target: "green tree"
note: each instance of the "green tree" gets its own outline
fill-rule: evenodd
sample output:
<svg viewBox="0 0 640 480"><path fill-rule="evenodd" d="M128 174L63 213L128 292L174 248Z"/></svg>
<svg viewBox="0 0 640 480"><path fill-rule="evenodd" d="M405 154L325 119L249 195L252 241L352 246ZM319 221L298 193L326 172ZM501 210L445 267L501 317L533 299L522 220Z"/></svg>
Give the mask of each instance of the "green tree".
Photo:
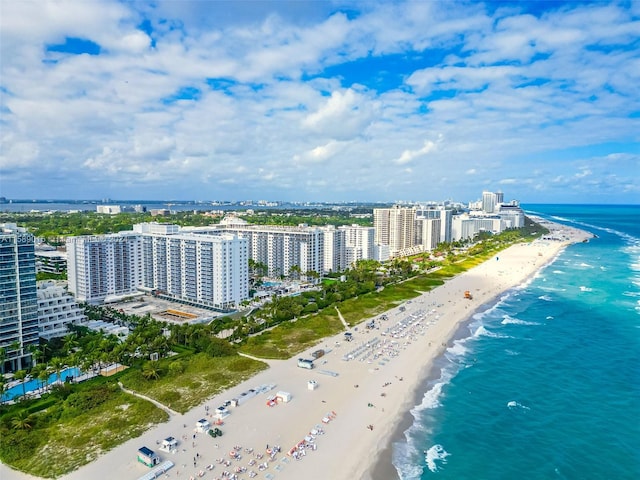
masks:
<svg viewBox="0 0 640 480"><path fill-rule="evenodd" d="M19 370L14 373L14 379L20 381L22 381L22 385L23 397L21 398L26 398L26 389L25 380L27 375L27 371L25 370Z"/></svg>
<svg viewBox="0 0 640 480"><path fill-rule="evenodd" d="M61 371L65 364L62 358L58 357L55 357L51 360L50 365L52 369L53 369L56 374L56 383L60 383L60 375Z"/></svg>
<svg viewBox="0 0 640 480"><path fill-rule="evenodd" d="M19 430L27 430L32 428L34 421L34 416L30 415L24 410L22 410L12 419L11 424L14 429Z"/></svg>
<svg viewBox="0 0 640 480"><path fill-rule="evenodd" d="M150 361L145 363L142 372L143 377L148 380L154 380L159 378L161 373L161 369L159 363L155 361Z"/></svg>

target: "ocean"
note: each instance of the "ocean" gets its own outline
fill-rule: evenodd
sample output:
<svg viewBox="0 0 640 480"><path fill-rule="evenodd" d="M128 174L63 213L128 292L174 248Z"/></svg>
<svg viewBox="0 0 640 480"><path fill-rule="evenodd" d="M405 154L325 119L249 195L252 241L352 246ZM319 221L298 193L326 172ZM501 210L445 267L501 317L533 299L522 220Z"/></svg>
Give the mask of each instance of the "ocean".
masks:
<svg viewBox="0 0 640 480"><path fill-rule="evenodd" d="M443 480L492 479L639 479L640 472L640 206L550 205L526 205L527 212L594 233L597 237L588 242L570 246L528 282L504 294L498 301L475 314L436 366L436 374L422 385L418 403L411 411L411 425L392 447L393 464L402 480L439 479Z"/></svg>

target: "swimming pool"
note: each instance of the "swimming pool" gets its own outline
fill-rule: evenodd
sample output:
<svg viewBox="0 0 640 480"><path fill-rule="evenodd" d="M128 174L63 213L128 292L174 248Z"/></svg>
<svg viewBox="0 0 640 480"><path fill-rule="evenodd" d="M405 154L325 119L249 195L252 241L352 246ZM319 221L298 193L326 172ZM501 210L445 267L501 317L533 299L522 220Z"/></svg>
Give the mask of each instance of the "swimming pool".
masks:
<svg viewBox="0 0 640 480"><path fill-rule="evenodd" d="M279 282L266 281L261 284L265 287L277 287L283 285L281 284L283 283Z"/></svg>
<svg viewBox="0 0 640 480"><path fill-rule="evenodd" d="M24 383L24 392L23 389L23 384L21 383L10 388L3 394L1 400L4 401L12 400L20 396L25 392L28 393L42 387L44 383L38 379L32 379L22 383ZM61 371L60 374L60 380L65 381L69 378L73 378L81 375L80 369L76 367L72 367ZM58 380L58 375L54 372L47 377L46 385L50 385Z"/></svg>

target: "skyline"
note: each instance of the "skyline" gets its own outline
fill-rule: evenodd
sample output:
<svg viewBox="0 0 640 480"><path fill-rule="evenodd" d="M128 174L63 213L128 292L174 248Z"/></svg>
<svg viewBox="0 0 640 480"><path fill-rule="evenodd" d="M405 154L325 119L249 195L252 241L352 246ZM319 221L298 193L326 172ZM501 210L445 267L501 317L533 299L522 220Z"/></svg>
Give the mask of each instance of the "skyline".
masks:
<svg viewBox="0 0 640 480"><path fill-rule="evenodd" d="M267 2L251 1L117 2L110 1L12 2L1 0L0 5L0 139L0 196L11 198L263 199L289 201L380 201L476 198L482 190L510 192L508 197L527 203L637 203L640 198L640 2L602 3L550 2L505 2L474 4L459 2Z"/></svg>

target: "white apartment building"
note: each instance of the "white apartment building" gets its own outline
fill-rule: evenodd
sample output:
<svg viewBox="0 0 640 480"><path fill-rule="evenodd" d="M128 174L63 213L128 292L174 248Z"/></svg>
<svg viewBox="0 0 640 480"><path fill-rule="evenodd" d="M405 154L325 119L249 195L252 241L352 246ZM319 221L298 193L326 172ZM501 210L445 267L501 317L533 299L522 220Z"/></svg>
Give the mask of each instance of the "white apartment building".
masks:
<svg viewBox="0 0 640 480"><path fill-rule="evenodd" d="M497 209L499 204L503 203L504 199L504 194L501 192L495 192L483 191L482 196L482 211L489 214L494 213Z"/></svg>
<svg viewBox="0 0 640 480"><path fill-rule="evenodd" d="M73 296L68 293L64 287L55 284L55 282L39 282L37 291L39 336L47 340L57 337L61 337L68 334L68 324L79 325L87 324L87 318Z"/></svg>
<svg viewBox="0 0 640 480"><path fill-rule="evenodd" d="M375 229L372 227L365 227L357 225L341 226L337 229L344 231L345 237L345 264L343 268L352 265L359 260L375 259L375 253L374 249L375 243Z"/></svg>
<svg viewBox="0 0 640 480"><path fill-rule="evenodd" d="M136 292L142 287L169 297L205 306L226 309L235 306L248 297L248 259L247 242L234 235L219 233L210 235L179 233L179 226L153 223L134 225L134 232L122 232L112 235L72 237L67 240L69 288L81 302L99 303L110 297L122 296Z"/></svg>
<svg viewBox="0 0 640 480"><path fill-rule="evenodd" d="M299 268L300 275L304 278L306 272L313 271L321 274L328 271L325 267L325 237L323 228L304 226L292 227L288 226L256 225L247 224L244 220L233 217L227 217L216 227L189 229L193 232L199 234L213 232L230 233L249 241L249 257L253 260L267 265L268 269L267 275L272 277L287 276ZM338 259L341 247L339 239L331 245L336 247ZM330 256L333 260L334 253Z"/></svg>
<svg viewBox="0 0 640 480"><path fill-rule="evenodd" d="M345 230L341 228L337 229L332 225L321 228L323 235L323 250L324 254L323 265L323 273L338 272L344 270L347 264L346 257L346 253L347 245L346 241Z"/></svg>
<svg viewBox="0 0 640 480"><path fill-rule="evenodd" d="M226 233L206 234L184 233L165 233L154 227L149 230L160 233L142 233L143 251L143 286L163 295L201 305L223 309L235 307L249 296L248 255L248 241L236 235ZM175 232L178 226L167 226L166 232ZM134 230L144 230L145 226L135 225Z"/></svg>
<svg viewBox="0 0 640 480"><path fill-rule="evenodd" d="M438 244L441 243L441 218L418 218L416 221L416 244L422 246L425 251L431 251L435 250Z"/></svg>
<svg viewBox="0 0 640 480"><path fill-rule="evenodd" d="M504 221L498 216L471 216L467 214L453 216L452 225L452 241L455 241L471 239L477 234L482 231L498 233L504 230Z"/></svg>
<svg viewBox="0 0 640 480"><path fill-rule="evenodd" d="M66 246L67 252L68 285L69 291L73 293L78 301L96 304L104 302L108 297L118 297L136 292L138 287L142 285L143 276L142 255L142 241L141 237L130 232L122 232L117 234L93 236L80 236L67 238Z"/></svg>
<svg viewBox="0 0 640 480"><path fill-rule="evenodd" d="M412 207L408 208L396 206L386 209L374 209L375 244L388 245L391 257L401 251L406 251L415 245L415 230L416 208Z"/></svg>
<svg viewBox="0 0 640 480"><path fill-rule="evenodd" d="M425 218L438 218L441 220L440 225L440 242L451 242L451 229L453 212L451 209L444 206L430 206L428 207L419 207L416 212L416 219Z"/></svg>

